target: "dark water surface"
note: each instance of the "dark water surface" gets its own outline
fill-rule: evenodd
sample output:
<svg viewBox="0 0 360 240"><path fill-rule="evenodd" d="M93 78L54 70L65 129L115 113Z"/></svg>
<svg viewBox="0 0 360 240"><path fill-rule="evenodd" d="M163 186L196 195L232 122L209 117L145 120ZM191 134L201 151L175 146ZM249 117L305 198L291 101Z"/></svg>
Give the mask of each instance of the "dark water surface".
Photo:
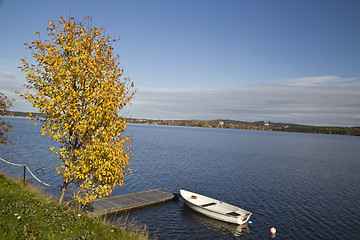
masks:
<svg viewBox="0 0 360 240"><path fill-rule="evenodd" d="M162 239L270 239L269 228L274 227L278 230L275 239L360 239L360 137L240 130L177 127L146 125L129 125L127 132L132 135L133 160L131 166L134 171L125 181L125 186L114 190L113 195L159 188L175 192L182 188L227 202L253 212L252 220L255 224L251 227L237 226L210 219L196 213L184 206L182 200L169 202L151 207L132 211L127 214L129 218L146 225L150 236ZM38 127L28 120L20 118L6 118L16 129L8 133L13 147L0 147L0 157L12 162L27 164L32 170L41 169L37 171L37 176L49 184L60 185L61 181L53 169L60 163L47 148L53 145L52 140L40 135ZM10 166L0 162L0 170L18 176L22 175L22 168ZM57 194L60 190L46 187L46 191ZM114 218L124 216L115 214Z"/></svg>

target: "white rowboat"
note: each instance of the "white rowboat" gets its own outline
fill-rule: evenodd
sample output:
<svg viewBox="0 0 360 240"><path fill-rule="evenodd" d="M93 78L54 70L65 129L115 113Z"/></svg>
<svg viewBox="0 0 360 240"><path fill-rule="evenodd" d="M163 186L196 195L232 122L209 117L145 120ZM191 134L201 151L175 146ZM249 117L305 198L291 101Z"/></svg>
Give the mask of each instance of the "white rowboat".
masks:
<svg viewBox="0 0 360 240"><path fill-rule="evenodd" d="M223 202L218 200L214 199L195 193L191 192L181 189L180 192L185 204L190 208L197 212L205 215L212 218L223 221L240 225L248 222L252 213L240 208Z"/></svg>

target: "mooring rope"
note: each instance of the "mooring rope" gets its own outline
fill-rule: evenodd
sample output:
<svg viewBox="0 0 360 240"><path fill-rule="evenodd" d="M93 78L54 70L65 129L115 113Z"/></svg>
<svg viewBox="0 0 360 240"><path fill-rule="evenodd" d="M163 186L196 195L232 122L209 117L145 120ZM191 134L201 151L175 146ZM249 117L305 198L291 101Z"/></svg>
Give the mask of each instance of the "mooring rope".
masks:
<svg viewBox="0 0 360 240"><path fill-rule="evenodd" d="M48 184L42 181L35 176L31 171L27 165L23 164L18 164L9 162L1 158L0 159L0 160L6 163L11 165L25 167L34 178L39 182L47 186L52 187L60 187L62 186L57 186Z"/></svg>
<svg viewBox="0 0 360 240"><path fill-rule="evenodd" d="M27 166L22 164L17 164L9 162L1 158L0 159L0 160L8 164L16 166L23 166L21 167Z"/></svg>

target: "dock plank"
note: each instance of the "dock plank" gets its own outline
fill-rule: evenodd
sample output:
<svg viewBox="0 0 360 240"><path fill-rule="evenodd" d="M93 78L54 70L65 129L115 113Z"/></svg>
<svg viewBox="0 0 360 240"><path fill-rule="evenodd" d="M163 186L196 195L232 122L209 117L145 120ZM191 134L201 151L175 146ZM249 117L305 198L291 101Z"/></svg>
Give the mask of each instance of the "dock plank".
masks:
<svg viewBox="0 0 360 240"><path fill-rule="evenodd" d="M154 189L145 191L127 194L111 197L100 199L93 201L91 208L90 206L90 211L97 215L101 215L123 211L155 204L171 200L175 198L175 194L161 189Z"/></svg>

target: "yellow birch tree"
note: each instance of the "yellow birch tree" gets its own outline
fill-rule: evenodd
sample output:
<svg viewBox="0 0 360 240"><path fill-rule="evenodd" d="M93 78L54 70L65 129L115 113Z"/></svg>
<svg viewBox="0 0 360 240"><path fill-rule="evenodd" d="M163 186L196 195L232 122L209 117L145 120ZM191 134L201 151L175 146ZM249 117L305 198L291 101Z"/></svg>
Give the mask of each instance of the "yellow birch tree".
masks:
<svg viewBox="0 0 360 240"><path fill-rule="evenodd" d="M31 51L36 64L29 64L25 58L21 59L22 63L21 70L26 73L27 82L26 86L29 90L25 93L18 93L24 99L28 101L42 113L47 116L42 119L31 117L31 119L42 124L41 133L52 137L56 141L60 143L60 149L51 148L61 161L61 165L56 170L63 178L60 201L62 202L67 188L72 182L76 188L73 199L82 204L90 203L96 198L101 198L110 194L116 185L122 186L124 182L124 176L132 170L128 168L131 157L131 151L129 146L130 136L125 136L124 132L127 125L125 117L119 113L130 101L135 94L134 85L129 78L123 77L123 70L120 64L119 55L113 53L116 40L105 33L104 27L94 27L91 18L86 16L82 22L70 17L66 19L60 18L58 25L50 21L47 30L48 40L42 41L38 32L37 33L39 40L25 44Z"/></svg>

